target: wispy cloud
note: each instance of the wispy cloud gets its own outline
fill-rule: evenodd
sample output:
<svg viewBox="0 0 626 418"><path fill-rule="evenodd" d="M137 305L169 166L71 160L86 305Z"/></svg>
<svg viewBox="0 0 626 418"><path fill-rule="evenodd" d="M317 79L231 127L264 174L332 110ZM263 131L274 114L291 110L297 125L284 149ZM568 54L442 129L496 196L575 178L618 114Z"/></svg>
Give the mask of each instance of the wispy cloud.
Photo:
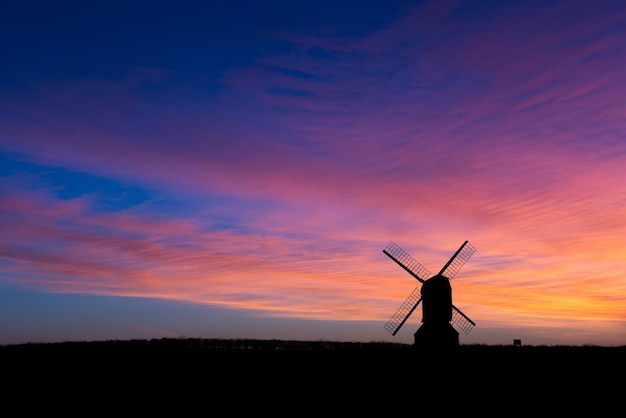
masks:
<svg viewBox="0 0 626 418"><path fill-rule="evenodd" d="M9 117L0 120L0 147L11 158L51 170L72 170L149 190L152 198L116 211L99 210L97 193L62 199L55 187L26 176L6 175L0 188L2 280L23 282L52 291L157 297L265 311L270 315L310 318L386 320L416 284L380 252L389 239L405 245L425 265L435 271L465 238L475 243L479 251L453 285L469 316L504 322L561 320L574 317L592 321L624 321L625 286L621 283L626 247L626 182L622 174L626 132L623 73L626 67L625 10L617 3L553 2L545 8L528 1L475 16L460 15L464 2L430 2L411 10L389 26L361 37L323 37L284 32L272 35L292 47L270 54L260 54L253 66L228 68L217 91L172 70L133 68L126 79L114 81L86 80L39 86L0 102Z"/></svg>

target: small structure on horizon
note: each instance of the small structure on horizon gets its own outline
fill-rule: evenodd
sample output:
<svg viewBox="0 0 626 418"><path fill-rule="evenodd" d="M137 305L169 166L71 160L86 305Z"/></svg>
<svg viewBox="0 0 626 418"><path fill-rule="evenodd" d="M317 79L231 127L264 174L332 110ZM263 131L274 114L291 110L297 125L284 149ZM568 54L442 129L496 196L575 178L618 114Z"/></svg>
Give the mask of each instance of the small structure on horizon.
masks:
<svg viewBox="0 0 626 418"><path fill-rule="evenodd" d="M459 334L452 325L456 325L468 335L471 330L476 324L452 304L452 292L450 281L458 272L476 250L470 243L466 240L437 274L431 277L431 273L393 242L389 243L383 252L421 283L410 295L386 324L385 328L394 336L421 302L422 304L422 324L414 335L415 346L419 348L428 348L443 349L459 347Z"/></svg>
<svg viewBox="0 0 626 418"><path fill-rule="evenodd" d="M516 346L521 346L521 339L514 339L513 341L513 345Z"/></svg>

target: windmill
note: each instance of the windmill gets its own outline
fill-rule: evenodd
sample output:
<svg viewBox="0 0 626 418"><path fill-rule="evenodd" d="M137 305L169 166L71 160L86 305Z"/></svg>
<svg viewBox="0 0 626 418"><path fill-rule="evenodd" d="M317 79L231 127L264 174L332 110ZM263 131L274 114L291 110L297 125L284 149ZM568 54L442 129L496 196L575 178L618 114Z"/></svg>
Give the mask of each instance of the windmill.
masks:
<svg viewBox="0 0 626 418"><path fill-rule="evenodd" d="M446 348L459 346L459 333L453 328L452 323L468 334L476 324L452 304L452 294L450 282L477 249L466 240L450 259L436 275L432 276L429 271L393 242L389 243L383 252L421 283L409 296L385 325L386 329L393 335L395 335L420 303L422 303L422 326L414 333L415 347Z"/></svg>

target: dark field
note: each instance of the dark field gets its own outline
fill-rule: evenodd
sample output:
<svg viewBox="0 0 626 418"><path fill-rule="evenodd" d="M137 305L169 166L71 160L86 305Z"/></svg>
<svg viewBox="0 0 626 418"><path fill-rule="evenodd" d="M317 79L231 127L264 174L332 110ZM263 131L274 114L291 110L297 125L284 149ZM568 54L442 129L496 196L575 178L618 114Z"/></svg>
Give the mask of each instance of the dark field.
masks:
<svg viewBox="0 0 626 418"><path fill-rule="evenodd" d="M135 411L163 412L162 408L181 408L176 415L192 406L206 408L228 408L228 414L271 413L275 415L314 414L333 415L328 410L343 414L390 415L396 412L412 412L426 407L430 414L474 413L492 415L559 415L590 413L596 416L612 410L623 411L626 400L626 347L570 346L508 346L464 345L448 352L421 352L410 345L387 343L361 343L314 341L189 339L147 340L29 344L0 346L4 382L9 384L4 393L7 399L27 393L40 400L47 397L81 399L104 408L131 408Z"/></svg>

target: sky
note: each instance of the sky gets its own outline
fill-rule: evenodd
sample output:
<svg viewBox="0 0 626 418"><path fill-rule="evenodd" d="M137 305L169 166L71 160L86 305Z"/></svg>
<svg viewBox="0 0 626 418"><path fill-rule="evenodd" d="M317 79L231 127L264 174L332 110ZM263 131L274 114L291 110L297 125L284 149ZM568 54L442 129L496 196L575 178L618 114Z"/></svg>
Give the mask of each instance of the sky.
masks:
<svg viewBox="0 0 626 418"><path fill-rule="evenodd" d="M6 1L0 9L0 344L152 338L238 338L412 343L422 317L418 308L394 337L383 327L419 283L382 252L393 241L434 275L467 239L477 250L452 280L453 304L477 324L468 335L460 331L460 344L511 344L516 338L529 345L626 345L626 4L621 0L428 1L187 1Z"/></svg>

